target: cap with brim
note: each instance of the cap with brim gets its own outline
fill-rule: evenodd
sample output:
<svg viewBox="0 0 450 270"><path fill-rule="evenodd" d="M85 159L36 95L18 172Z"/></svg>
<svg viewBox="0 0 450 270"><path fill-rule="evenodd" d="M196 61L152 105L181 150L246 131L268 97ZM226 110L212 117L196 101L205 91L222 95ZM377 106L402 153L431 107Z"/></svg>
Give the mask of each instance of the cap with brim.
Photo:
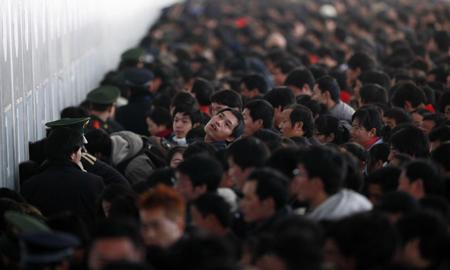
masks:
<svg viewBox="0 0 450 270"><path fill-rule="evenodd" d="M48 123L44 124L52 130L60 128L67 128L72 129L74 132L78 132L79 134L83 135L83 143L87 144L87 140L84 136L84 128L86 128L90 119L90 117L85 117L87 118L63 118L55 121L47 122Z"/></svg>
<svg viewBox="0 0 450 270"><path fill-rule="evenodd" d="M43 232L27 234L22 235L21 239L22 257L22 262L30 264L41 264L57 262L61 261L71 256L73 253L74 248L80 245L79 239L72 235L65 233L52 231L54 232Z"/></svg>
<svg viewBox="0 0 450 270"><path fill-rule="evenodd" d="M13 226L14 230L18 233L29 233L42 232L46 232L50 231L50 228L42 222L35 218L29 215L13 211L7 211L4 215L6 221Z"/></svg>
<svg viewBox="0 0 450 270"><path fill-rule="evenodd" d="M134 48L126 50L123 54L122 52L121 59L123 61L137 61L135 62L143 61L145 54L146 53L144 49L140 48Z"/></svg>
<svg viewBox="0 0 450 270"><path fill-rule="evenodd" d="M153 73L150 71L146 69L140 68L129 68L125 70L124 69L123 78L124 76L125 85L132 87L134 87L147 88L150 84L154 77Z"/></svg>
<svg viewBox="0 0 450 270"><path fill-rule="evenodd" d="M101 104L112 104L116 102L120 95L120 91L117 87L111 86L101 86L89 92L87 96L87 101L94 103Z"/></svg>

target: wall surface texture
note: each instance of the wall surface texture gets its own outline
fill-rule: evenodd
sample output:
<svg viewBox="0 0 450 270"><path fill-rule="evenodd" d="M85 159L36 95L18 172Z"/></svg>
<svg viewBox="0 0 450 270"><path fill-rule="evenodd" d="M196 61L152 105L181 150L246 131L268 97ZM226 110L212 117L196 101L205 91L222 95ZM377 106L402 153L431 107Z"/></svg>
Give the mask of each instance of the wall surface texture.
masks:
<svg viewBox="0 0 450 270"><path fill-rule="evenodd" d="M149 27L157 18L162 8L175 1L163 0L0 0L0 151L0 187L18 188L18 163L28 158L28 142L38 140L44 136L44 123L48 121L58 119L60 110L67 106L78 104L89 90L97 86L106 71L116 68L121 52L136 45Z"/></svg>

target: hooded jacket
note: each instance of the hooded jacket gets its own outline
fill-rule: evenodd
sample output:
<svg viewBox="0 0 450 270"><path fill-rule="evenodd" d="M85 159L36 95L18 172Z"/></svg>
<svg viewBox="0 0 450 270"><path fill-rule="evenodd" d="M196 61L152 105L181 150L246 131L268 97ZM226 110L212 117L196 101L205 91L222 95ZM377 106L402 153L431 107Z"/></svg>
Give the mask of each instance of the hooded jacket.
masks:
<svg viewBox="0 0 450 270"><path fill-rule="evenodd" d="M132 185L142 181L146 181L154 169L154 165L150 158L143 152L144 143L141 137L137 134L130 131L119 131L111 134L112 147L111 158L112 163L118 170L122 172Z"/></svg>

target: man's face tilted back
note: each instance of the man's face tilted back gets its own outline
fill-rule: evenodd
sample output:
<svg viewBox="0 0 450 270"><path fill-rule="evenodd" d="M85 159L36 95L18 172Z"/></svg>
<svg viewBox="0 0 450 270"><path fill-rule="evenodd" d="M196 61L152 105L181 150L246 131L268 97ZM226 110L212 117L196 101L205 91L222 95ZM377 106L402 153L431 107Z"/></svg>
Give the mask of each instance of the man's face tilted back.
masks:
<svg viewBox="0 0 450 270"><path fill-rule="evenodd" d="M232 134L235 128L239 125L239 121L237 117L230 111L222 111L212 117L205 127L205 131L206 135L204 138L212 142L217 141L217 142L222 141L231 141L236 138L233 138Z"/></svg>

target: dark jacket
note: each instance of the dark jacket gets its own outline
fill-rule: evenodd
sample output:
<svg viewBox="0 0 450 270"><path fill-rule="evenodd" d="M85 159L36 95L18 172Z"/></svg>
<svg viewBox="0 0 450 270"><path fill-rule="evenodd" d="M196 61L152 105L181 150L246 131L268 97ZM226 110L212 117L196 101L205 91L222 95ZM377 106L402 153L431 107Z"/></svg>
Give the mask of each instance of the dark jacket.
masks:
<svg viewBox="0 0 450 270"><path fill-rule="evenodd" d="M131 131L138 134L143 135L148 134L147 123L146 125L145 114L146 112L151 109L152 103L152 98L149 96L138 96L134 97L130 97L128 104L117 109L115 118L117 122L123 126L125 130Z"/></svg>
<svg viewBox="0 0 450 270"><path fill-rule="evenodd" d="M103 178L103 182L105 186L113 184L119 184L127 186L130 186L128 180L118 171L114 168L108 164L87 153L83 153L82 156L81 161L85 170L90 173L94 174Z"/></svg>
<svg viewBox="0 0 450 270"><path fill-rule="evenodd" d="M69 211L81 217L91 229L95 221L95 214L96 202L104 187L103 182L101 177L83 171L74 163L70 161L53 161L45 164L41 173L32 177L23 184L21 191L22 194L29 203L37 207L46 216L54 215L65 211Z"/></svg>

